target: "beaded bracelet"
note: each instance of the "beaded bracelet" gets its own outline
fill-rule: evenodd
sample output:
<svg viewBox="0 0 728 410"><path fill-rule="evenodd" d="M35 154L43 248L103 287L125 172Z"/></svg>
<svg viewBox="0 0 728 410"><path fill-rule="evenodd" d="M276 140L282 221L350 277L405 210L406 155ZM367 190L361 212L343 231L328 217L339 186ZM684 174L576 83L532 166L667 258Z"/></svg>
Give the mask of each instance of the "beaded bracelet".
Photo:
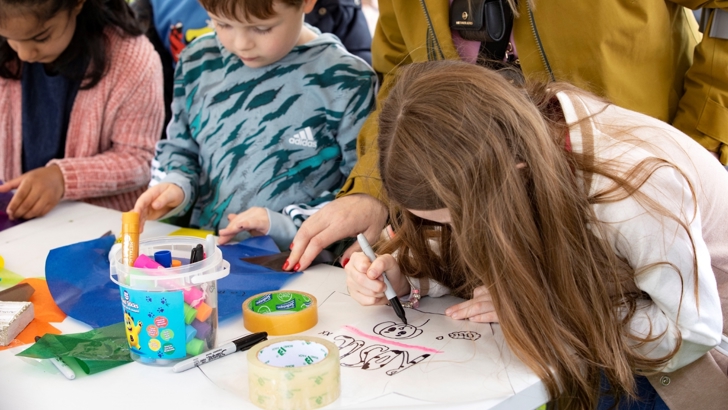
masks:
<svg viewBox="0 0 728 410"><path fill-rule="evenodd" d="M419 306L419 302L421 297L419 289L413 287L411 290L410 297L409 295L409 300L405 302L402 302L402 306L405 308L418 308Z"/></svg>

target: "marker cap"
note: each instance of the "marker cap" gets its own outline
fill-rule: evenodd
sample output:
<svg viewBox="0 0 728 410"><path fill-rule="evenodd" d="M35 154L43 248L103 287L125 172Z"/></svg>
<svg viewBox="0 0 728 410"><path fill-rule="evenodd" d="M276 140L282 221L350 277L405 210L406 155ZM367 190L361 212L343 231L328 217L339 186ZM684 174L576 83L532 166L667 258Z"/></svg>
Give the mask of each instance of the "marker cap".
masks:
<svg viewBox="0 0 728 410"><path fill-rule="evenodd" d="M166 268L168 268L172 266L172 256L171 251L167 250L162 250L154 253L154 260L161 265Z"/></svg>
<svg viewBox="0 0 728 410"><path fill-rule="evenodd" d="M206 322L202 322L198 320L194 320L190 326L197 330L196 338L204 340L211 334L212 326Z"/></svg>
<svg viewBox="0 0 728 410"><path fill-rule="evenodd" d="M183 307L184 321L187 325L191 324L193 320L194 320L197 313L197 310L185 303Z"/></svg>
<svg viewBox="0 0 728 410"><path fill-rule="evenodd" d="M196 317L199 321L203 322L207 320L210 316L212 313L213 309L207 304L203 302L202 302L196 307L197 311Z"/></svg>
<svg viewBox="0 0 728 410"><path fill-rule="evenodd" d="M204 341L197 338L195 338L186 345L186 352L190 355L196 356L200 354L205 350L206 346Z"/></svg>
<svg viewBox="0 0 728 410"><path fill-rule="evenodd" d="M193 325L188 325L186 326L185 327L186 339L186 343L189 343L196 336L198 331L197 330Z"/></svg>

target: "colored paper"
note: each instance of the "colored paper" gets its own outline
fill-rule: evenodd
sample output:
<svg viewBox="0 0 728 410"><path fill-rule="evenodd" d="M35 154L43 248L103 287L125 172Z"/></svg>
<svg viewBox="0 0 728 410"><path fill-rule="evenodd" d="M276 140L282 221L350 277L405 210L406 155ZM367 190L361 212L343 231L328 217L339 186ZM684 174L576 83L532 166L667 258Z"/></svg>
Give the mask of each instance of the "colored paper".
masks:
<svg viewBox="0 0 728 410"><path fill-rule="evenodd" d="M0 193L0 231L7 229L20 224L26 221L22 219L10 220L6 210L14 194L11 191L6 193ZM2 182L0 180L0 185Z"/></svg>
<svg viewBox="0 0 728 410"><path fill-rule="evenodd" d="M209 233L214 235L214 232L206 230L190 228L181 228L168 234L170 236L188 236L199 237L205 239Z"/></svg>
<svg viewBox="0 0 728 410"><path fill-rule="evenodd" d="M0 347L0 351L9 348L34 342L35 336L41 336L47 333L60 334L60 331L49 323L60 323L66 318L66 314L58 307L51 296L46 280L39 278L31 278L22 281L21 283L27 283L36 290L29 300L34 306L35 318L8 346Z"/></svg>
<svg viewBox="0 0 728 410"><path fill-rule="evenodd" d="M16 273L4 268L4 266L0 266L0 289L8 288L16 285L22 281L24 277Z"/></svg>
<svg viewBox="0 0 728 410"><path fill-rule="evenodd" d="M132 361L123 322L119 322L113 325L96 329L83 333L63 335L46 335L41 338L32 346L16 355L40 359L48 359L54 357L58 357L71 366L75 363L87 374L92 374L128 363Z"/></svg>
<svg viewBox="0 0 728 410"><path fill-rule="evenodd" d="M109 325L123 320L122 308L119 299L119 287L110 280L108 253L115 240L113 235L54 249L50 251L46 261L46 278L53 297L61 310L71 317L95 328ZM279 251L272 239L266 236L248 238L239 244L219 246L223 254L223 258L231 264L230 275L218 281L218 318L221 320L242 314L241 305L247 297L265 291L278 290L287 281L297 275L288 273L276 273L266 268L244 262L240 258L274 254Z"/></svg>

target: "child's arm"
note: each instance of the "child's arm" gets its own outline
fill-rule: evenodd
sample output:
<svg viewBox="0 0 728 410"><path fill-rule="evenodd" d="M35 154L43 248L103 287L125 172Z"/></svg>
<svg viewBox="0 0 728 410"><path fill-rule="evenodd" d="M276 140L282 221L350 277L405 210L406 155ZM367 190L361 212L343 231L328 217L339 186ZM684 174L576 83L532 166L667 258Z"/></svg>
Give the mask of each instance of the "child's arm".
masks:
<svg viewBox="0 0 728 410"><path fill-rule="evenodd" d="M50 165L27 172L16 178L0 185L0 193L6 193L16 188L16 191L5 210L11 220L20 219L30 219L43 216L56 206L62 198L64 189L63 176L58 166Z"/></svg>
<svg viewBox="0 0 728 410"><path fill-rule="evenodd" d="M723 326L720 300L707 246L702 236L701 218L689 186L682 175L673 168L663 167L656 171L640 189L642 193L663 206L687 225L687 231L674 220L649 211L632 196L618 202L595 205L595 210L599 219L604 222L603 227L607 240L619 256L624 257L635 270L635 282L638 288L649 295L650 300L639 301L637 311L629 324L632 334L642 337L651 334L658 337L656 341L647 343L638 349L651 359L663 357L671 352L682 337L679 350L662 371L669 372L680 368L699 358L719 343ZM697 262L697 271L694 270L693 262Z"/></svg>
<svg viewBox="0 0 728 410"><path fill-rule="evenodd" d="M269 235L280 249L288 249L298 229L304 221L334 199L335 194L327 191L320 196L307 204L297 204L286 206L282 212L276 212L267 208L253 207L242 213L228 215L229 225L219 231L219 244L229 243L239 232L248 231L254 234Z"/></svg>
<svg viewBox="0 0 728 410"><path fill-rule="evenodd" d="M103 125L101 133L111 135L108 139L102 136L101 140L111 140L111 146L106 150L93 156L58 159L48 162L58 166L63 174L65 191L64 198L72 200L106 196L132 191L145 186L149 182L150 166L155 142L159 139L163 124L164 113L161 68L159 60L151 46L142 48L139 43L147 40L141 37L119 46L122 51L110 63L116 67L110 67L107 75L111 77L104 86L109 87L109 93L104 103L109 108L104 112ZM83 135L73 135L69 134L68 138L83 139ZM138 55L128 56L133 52L138 52Z"/></svg>
<svg viewBox="0 0 728 410"><path fill-rule="evenodd" d="M161 183L167 183L174 184L183 191L183 200L166 214L159 217L166 217L187 213L196 199L200 173L199 154L199 146L193 137L189 124L188 102L192 101L195 97L195 89L190 96L187 92L185 80L185 64L182 56L175 71L174 94L172 105L172 119L167 129L167 139L158 142L153 165L151 186Z"/></svg>
<svg viewBox="0 0 728 410"><path fill-rule="evenodd" d="M267 235L270 228L270 215L271 211L266 208L258 207L253 207L241 213L237 214L229 214L228 217L229 222L227 226L219 231L219 244L224 244L230 242L239 232L247 231L259 235Z"/></svg>
<svg viewBox="0 0 728 410"><path fill-rule="evenodd" d="M157 220L168 214L170 214L184 201L184 193L181 188L176 185L169 183L160 183L151 187L142 194L136 202L133 211L137 212L140 216L140 232L142 232L146 220Z"/></svg>

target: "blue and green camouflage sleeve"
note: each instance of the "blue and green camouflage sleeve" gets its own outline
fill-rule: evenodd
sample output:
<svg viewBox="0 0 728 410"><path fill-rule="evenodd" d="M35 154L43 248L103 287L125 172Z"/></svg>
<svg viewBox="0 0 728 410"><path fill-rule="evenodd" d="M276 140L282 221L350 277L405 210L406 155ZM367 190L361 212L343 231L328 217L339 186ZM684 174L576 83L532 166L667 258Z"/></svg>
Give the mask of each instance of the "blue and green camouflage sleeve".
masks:
<svg viewBox="0 0 728 410"><path fill-rule="evenodd" d="M172 107L172 118L167 129L168 139L158 142L153 166L153 176L150 186L160 183L173 183L183 189L185 198L181 204L164 217L173 216L186 213L195 202L197 196L200 171L200 165L198 160L199 146L193 136L192 129L193 124L189 123L190 109L195 98L197 87L193 88L191 92L187 92L187 79L184 62L181 58L178 64L175 73Z"/></svg>

